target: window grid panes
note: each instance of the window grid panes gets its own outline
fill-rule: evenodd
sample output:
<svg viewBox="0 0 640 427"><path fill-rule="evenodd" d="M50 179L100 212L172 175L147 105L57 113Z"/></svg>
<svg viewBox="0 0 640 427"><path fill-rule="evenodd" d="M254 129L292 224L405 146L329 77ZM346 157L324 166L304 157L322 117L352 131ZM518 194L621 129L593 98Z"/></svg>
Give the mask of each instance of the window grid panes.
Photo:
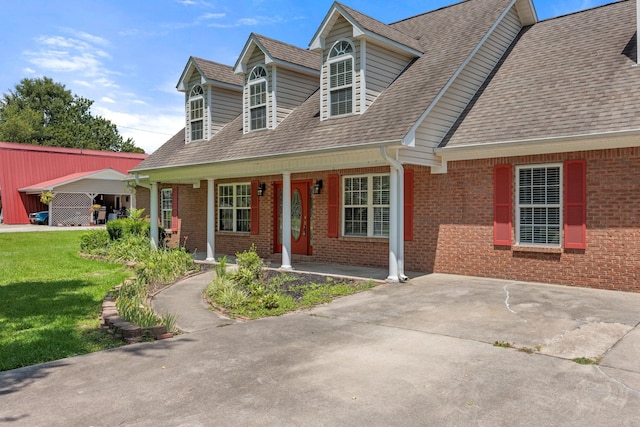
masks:
<svg viewBox="0 0 640 427"><path fill-rule="evenodd" d="M249 78L250 83L249 88L249 109L250 130L266 129L267 125L267 103L266 70L260 66L254 68L251 72Z"/></svg>
<svg viewBox="0 0 640 427"><path fill-rule="evenodd" d="M367 176L344 177L344 236L352 236L385 237L389 235L389 216L390 184L389 175L371 175Z"/></svg>
<svg viewBox="0 0 640 427"><path fill-rule="evenodd" d="M250 232L250 205L251 201L249 184L227 184L218 186L218 231Z"/></svg>
<svg viewBox="0 0 640 427"><path fill-rule="evenodd" d="M353 57L351 56L353 51L351 44L345 41L339 41L332 49L329 56L330 59L337 58L329 63L329 86L330 92L329 97L330 111L330 115L334 116L353 113Z"/></svg>
<svg viewBox="0 0 640 427"><path fill-rule="evenodd" d="M554 246L559 246L561 239L561 167L557 165L526 167L518 168L518 193L517 197L518 203L518 243L523 244Z"/></svg>
<svg viewBox="0 0 640 427"><path fill-rule="evenodd" d="M172 229L172 189L161 189L161 224L164 229Z"/></svg>
<svg viewBox="0 0 640 427"><path fill-rule="evenodd" d="M191 141L200 140L204 138L203 129L204 101L202 97L204 92L201 86L197 85L192 90L190 94L191 99L190 102L190 114L189 114L191 130Z"/></svg>

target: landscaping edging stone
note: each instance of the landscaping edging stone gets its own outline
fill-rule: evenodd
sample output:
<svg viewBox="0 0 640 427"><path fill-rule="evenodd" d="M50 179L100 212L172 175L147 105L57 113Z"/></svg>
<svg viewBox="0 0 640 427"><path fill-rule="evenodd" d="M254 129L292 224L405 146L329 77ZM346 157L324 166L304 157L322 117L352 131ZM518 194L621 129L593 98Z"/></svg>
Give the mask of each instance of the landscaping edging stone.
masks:
<svg viewBox="0 0 640 427"><path fill-rule="evenodd" d="M173 333L167 331L166 326L162 325L158 325L150 327L141 327L124 320L119 315L115 301L115 292L119 290L121 285L118 285L109 292L103 301L100 317L100 326L114 335L114 337L123 339L129 343L141 342L145 338L152 338L158 340L173 337Z"/></svg>

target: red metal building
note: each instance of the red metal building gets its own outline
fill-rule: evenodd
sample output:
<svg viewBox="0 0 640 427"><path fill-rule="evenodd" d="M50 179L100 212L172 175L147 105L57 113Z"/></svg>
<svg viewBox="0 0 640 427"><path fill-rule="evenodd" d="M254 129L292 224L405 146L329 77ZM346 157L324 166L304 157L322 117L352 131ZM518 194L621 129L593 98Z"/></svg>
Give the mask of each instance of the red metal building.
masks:
<svg viewBox="0 0 640 427"><path fill-rule="evenodd" d="M25 224L29 222L28 214L32 212L46 210L47 206L42 204L38 195L18 190L37 186L41 183L80 173L111 169L125 174L146 158L148 154L124 153L92 150L64 148L0 142L0 201L4 222L8 224Z"/></svg>

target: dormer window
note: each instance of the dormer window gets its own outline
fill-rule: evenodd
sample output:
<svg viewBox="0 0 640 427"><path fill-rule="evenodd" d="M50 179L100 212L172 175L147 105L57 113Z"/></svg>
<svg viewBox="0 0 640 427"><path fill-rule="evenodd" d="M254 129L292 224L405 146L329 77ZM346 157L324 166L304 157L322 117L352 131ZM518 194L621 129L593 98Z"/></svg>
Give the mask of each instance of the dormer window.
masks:
<svg viewBox="0 0 640 427"><path fill-rule="evenodd" d="M190 131L191 141L202 140L203 138L203 124L204 102L204 92L202 86L198 85L195 85L190 92Z"/></svg>
<svg viewBox="0 0 640 427"><path fill-rule="evenodd" d="M267 82L266 78L268 74L263 66L258 66L253 68L249 76L249 99L250 121L250 130L266 129L267 125Z"/></svg>
<svg viewBox="0 0 640 427"><path fill-rule="evenodd" d="M354 50L352 44L345 40L340 40L332 48L329 54L329 70L330 116L336 116L353 113L353 54Z"/></svg>

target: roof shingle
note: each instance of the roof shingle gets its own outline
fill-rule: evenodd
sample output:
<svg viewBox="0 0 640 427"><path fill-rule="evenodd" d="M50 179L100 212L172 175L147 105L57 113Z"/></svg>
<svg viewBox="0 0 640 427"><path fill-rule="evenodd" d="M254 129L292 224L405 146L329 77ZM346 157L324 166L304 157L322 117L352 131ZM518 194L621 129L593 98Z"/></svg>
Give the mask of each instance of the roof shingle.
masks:
<svg viewBox="0 0 640 427"><path fill-rule="evenodd" d="M632 43L635 51L634 35L636 31L635 2L623 0L612 4L540 22L524 30L512 50L503 60L492 78L477 97L442 144L448 147L462 146L496 142L527 140L616 131L640 129L640 113L637 101L640 97L640 68L633 67L634 61L625 54Z"/></svg>

